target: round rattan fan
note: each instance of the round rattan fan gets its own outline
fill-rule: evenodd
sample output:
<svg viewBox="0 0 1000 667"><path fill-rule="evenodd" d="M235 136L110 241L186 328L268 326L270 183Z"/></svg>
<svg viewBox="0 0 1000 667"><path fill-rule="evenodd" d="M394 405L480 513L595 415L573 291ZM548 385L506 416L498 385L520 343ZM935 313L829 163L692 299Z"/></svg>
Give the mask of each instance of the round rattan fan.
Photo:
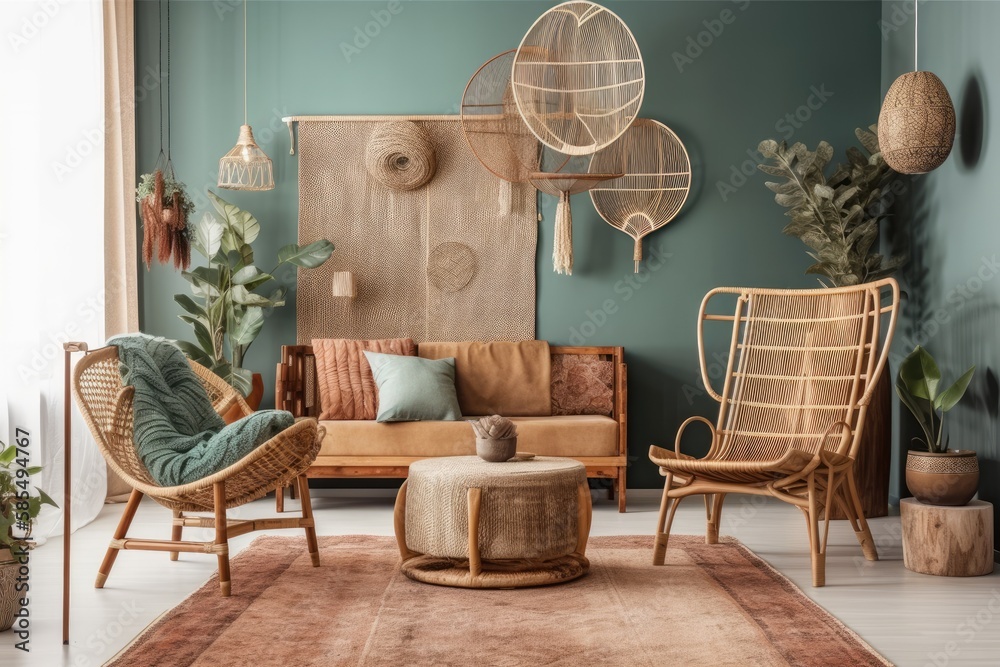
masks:
<svg viewBox="0 0 1000 667"><path fill-rule="evenodd" d="M514 102L510 82L515 51L511 50L493 57L478 69L466 86L461 105L461 121L465 137L474 155L493 174L510 183L530 182L538 191L560 198L556 213L555 236L553 254L554 268L557 273L572 274L572 221L569 196L586 190L612 175L598 175L587 170L591 155L575 157L562 154L539 142L520 116ZM508 193L507 209L510 205L509 189L504 189Z"/></svg>
<svg viewBox="0 0 1000 667"><path fill-rule="evenodd" d="M596 210L606 222L632 237L635 241L633 257L637 273L642 256L642 238L668 223L679 213L689 193L691 185L691 165L686 149L675 133L663 124L651 119L637 119L621 138L592 157L590 171L623 173L623 176L605 182L590 190L590 195Z"/></svg>
<svg viewBox="0 0 1000 667"><path fill-rule="evenodd" d="M542 147L519 115L510 86L511 71L515 53L513 49L495 56L481 66L469 81L463 94L461 109L461 124L466 139L474 155L493 174L506 181L514 183L528 182L532 173L538 171Z"/></svg>
<svg viewBox="0 0 1000 667"><path fill-rule="evenodd" d="M525 35L515 55L512 71L512 87L517 108L532 133L547 146L567 155L590 154L610 144L623 134L638 114L644 94L645 78L644 68L638 45L631 31L617 15L602 6L583 0L569 0L552 8L539 17Z"/></svg>

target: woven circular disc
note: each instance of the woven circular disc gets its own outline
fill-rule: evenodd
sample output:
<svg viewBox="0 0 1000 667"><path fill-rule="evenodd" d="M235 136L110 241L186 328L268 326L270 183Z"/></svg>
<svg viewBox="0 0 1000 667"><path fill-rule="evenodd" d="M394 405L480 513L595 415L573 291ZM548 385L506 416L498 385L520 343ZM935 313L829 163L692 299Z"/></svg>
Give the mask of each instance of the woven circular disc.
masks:
<svg viewBox="0 0 1000 667"><path fill-rule="evenodd" d="M558 558L542 563L521 564L483 561L481 573L475 577L471 575L467 562L429 556L419 556L405 561L401 567L401 572L410 579L431 584L456 587L487 589L507 589L549 585L569 582L586 574L589 569L589 562L585 557L573 555Z"/></svg>
<svg viewBox="0 0 1000 667"><path fill-rule="evenodd" d="M878 138L883 158L890 167L899 173L912 174L926 173L940 166L950 154L956 130L956 117L953 103L945 86L934 73L923 71L906 73L896 79L886 94L878 120Z"/></svg>
<svg viewBox="0 0 1000 667"><path fill-rule="evenodd" d="M536 21L524 36L514 58L511 81L516 105L525 123L541 142L563 154L580 155L592 153L610 144L626 130L638 114L644 94L645 74L639 47L631 31L617 15L602 6L583 0L570 0L548 10Z"/></svg>
<svg viewBox="0 0 1000 667"><path fill-rule="evenodd" d="M429 254L427 270L430 282L439 289L446 292L457 292L461 290L470 282L476 271L476 259L473 250L467 245L456 242L445 242L436 246Z"/></svg>
<svg viewBox="0 0 1000 667"><path fill-rule="evenodd" d="M430 181L436 171L436 155L434 146L428 133L417 124L409 121L401 121L386 124L371 135L365 151L365 161L367 170L373 178L391 189L406 191L418 188Z"/></svg>

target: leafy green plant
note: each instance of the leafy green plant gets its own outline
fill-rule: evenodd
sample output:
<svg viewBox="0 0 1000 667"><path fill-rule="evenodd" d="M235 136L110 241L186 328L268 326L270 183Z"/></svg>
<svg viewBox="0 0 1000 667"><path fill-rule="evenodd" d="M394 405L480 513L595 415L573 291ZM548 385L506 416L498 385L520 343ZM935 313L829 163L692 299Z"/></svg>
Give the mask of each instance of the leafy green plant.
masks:
<svg viewBox="0 0 1000 667"><path fill-rule="evenodd" d="M284 306L285 286L276 286L275 272L285 264L307 269L315 268L326 262L335 247L329 240L320 240L301 247L295 244L286 245L278 251L277 264L270 272L264 272L255 266L252 244L258 236L261 227L253 215L209 192L216 214L206 213L197 224L191 245L208 263L181 274L190 284L193 295L179 294L173 297L185 312L179 317L193 327L196 343L179 340L179 345L189 357L212 370L245 396L251 392L252 373L243 367L246 353L263 328L266 310Z"/></svg>
<svg viewBox="0 0 1000 667"><path fill-rule="evenodd" d="M902 265L904 258L883 256L873 250L878 235L879 223L887 216L880 200L884 189L893 172L883 160L874 125L869 130L857 129L855 133L865 152L855 146L847 149L847 164L837 164L829 178L825 173L834 153L830 144L822 140L813 152L800 142L789 147L784 141L767 140L760 143L759 152L770 161L757 167L765 173L784 180L765 183L775 194L775 202L789 210L784 214L792 219L782 231L801 239L809 249L808 254L816 261L805 273L821 276L818 280L823 286L848 286L873 281L891 275Z"/></svg>
<svg viewBox="0 0 1000 667"><path fill-rule="evenodd" d="M0 442L0 549L7 548L15 552L28 547L33 521L40 513L42 505L58 506L46 493L32 486L29 477L40 472L41 467L27 467L24 461L17 459L17 448ZM26 512L28 521L23 521Z"/></svg>
<svg viewBox="0 0 1000 667"><path fill-rule="evenodd" d="M975 370L974 366L967 370L954 384L942 391L938 391L941 378L941 373L934 359L925 349L918 345L905 359L901 364L895 385L897 394L902 402L910 411L919 423L924 434L924 439L914 438L930 451L939 453L946 452L948 448L947 440L942 444L944 415L956 405L966 392Z"/></svg>

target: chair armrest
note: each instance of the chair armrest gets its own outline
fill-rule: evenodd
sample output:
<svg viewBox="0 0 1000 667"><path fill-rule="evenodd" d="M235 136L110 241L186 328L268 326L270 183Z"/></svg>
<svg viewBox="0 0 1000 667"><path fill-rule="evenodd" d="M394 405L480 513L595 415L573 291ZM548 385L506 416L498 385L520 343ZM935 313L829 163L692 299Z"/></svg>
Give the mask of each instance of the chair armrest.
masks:
<svg viewBox="0 0 1000 667"><path fill-rule="evenodd" d="M712 458L716 451L718 442L715 426L707 419L701 416L693 416L684 421L679 428L675 440L675 453L681 456L681 442L683 434L688 426L695 422L701 422L709 427L712 437L712 443L710 449L704 458Z"/></svg>

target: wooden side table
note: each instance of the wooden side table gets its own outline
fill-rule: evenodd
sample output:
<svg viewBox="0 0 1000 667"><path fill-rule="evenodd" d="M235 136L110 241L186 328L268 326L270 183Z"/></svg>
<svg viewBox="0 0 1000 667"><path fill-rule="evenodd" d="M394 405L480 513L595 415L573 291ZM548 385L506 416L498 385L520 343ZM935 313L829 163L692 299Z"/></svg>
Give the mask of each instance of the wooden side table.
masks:
<svg viewBox="0 0 1000 667"><path fill-rule="evenodd" d="M399 490L393 523L402 559L401 571L409 578L426 583L471 588L513 588L561 583L583 576L590 566L585 554L591 521L591 502L585 466L569 458L539 457L529 460L488 463L475 456L429 458L411 463L408 479Z"/></svg>
<svg viewBox="0 0 1000 667"><path fill-rule="evenodd" d="M993 527L993 505L988 502L975 500L964 506L945 506L924 504L913 498L907 498L900 501L904 566L913 571L930 575L965 577L990 574L994 568L993 553L994 536Z"/></svg>

